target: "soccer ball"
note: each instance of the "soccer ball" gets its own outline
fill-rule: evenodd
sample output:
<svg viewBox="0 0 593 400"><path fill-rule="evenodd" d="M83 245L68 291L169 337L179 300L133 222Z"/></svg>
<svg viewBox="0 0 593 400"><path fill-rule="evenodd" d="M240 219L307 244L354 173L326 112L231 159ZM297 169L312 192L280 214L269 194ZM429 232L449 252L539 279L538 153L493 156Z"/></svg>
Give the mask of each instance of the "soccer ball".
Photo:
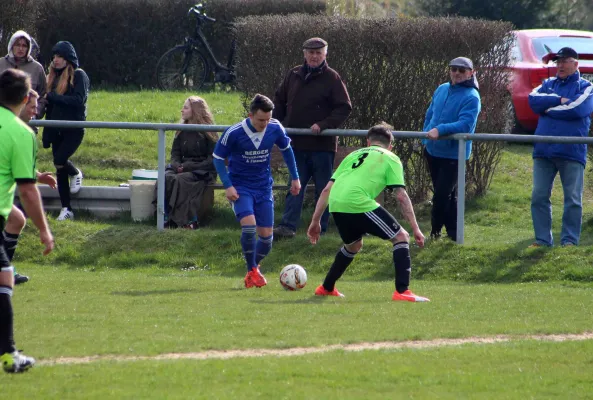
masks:
<svg viewBox="0 0 593 400"><path fill-rule="evenodd" d="M292 291L301 289L306 286L307 279L307 275L305 270L302 266L295 264L290 264L283 268L280 274L280 282L284 289Z"/></svg>

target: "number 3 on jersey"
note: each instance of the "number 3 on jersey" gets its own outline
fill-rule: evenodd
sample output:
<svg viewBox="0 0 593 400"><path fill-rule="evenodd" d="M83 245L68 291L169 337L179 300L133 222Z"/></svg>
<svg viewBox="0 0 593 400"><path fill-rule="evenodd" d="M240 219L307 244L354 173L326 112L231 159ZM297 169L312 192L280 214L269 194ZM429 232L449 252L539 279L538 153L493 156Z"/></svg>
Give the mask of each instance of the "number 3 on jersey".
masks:
<svg viewBox="0 0 593 400"><path fill-rule="evenodd" d="M370 153L364 152L366 153L363 153L359 156L358 161L357 163L352 164L352 169L355 169L361 166L365 159L368 155Z"/></svg>

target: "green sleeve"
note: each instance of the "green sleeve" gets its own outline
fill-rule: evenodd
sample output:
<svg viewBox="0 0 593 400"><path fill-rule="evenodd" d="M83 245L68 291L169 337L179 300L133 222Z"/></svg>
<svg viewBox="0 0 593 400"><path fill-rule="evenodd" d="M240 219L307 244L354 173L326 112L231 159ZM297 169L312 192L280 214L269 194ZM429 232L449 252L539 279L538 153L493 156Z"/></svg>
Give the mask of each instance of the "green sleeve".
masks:
<svg viewBox="0 0 593 400"><path fill-rule="evenodd" d="M13 145L11 161L12 163L11 167L14 180L22 179L36 179L36 165L37 145L33 132L26 131L17 136L17 140L14 146Z"/></svg>
<svg viewBox="0 0 593 400"><path fill-rule="evenodd" d="M400 160L395 156L388 158L387 168L386 175L386 187L395 186L405 186L403 166Z"/></svg>

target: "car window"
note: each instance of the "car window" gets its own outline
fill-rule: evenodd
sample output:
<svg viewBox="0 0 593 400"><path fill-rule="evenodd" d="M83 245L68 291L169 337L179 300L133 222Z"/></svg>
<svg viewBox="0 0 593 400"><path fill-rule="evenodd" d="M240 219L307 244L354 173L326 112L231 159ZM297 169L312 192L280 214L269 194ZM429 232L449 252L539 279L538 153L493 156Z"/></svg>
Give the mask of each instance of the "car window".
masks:
<svg viewBox="0 0 593 400"><path fill-rule="evenodd" d="M564 47L571 47L579 54L593 54L593 38L579 37L543 37L532 39L533 46L536 56L540 59L551 51L556 52Z"/></svg>
<svg viewBox="0 0 593 400"><path fill-rule="evenodd" d="M523 61L523 58L518 44L516 40L515 39L513 46L511 50L511 57L513 62L518 62Z"/></svg>

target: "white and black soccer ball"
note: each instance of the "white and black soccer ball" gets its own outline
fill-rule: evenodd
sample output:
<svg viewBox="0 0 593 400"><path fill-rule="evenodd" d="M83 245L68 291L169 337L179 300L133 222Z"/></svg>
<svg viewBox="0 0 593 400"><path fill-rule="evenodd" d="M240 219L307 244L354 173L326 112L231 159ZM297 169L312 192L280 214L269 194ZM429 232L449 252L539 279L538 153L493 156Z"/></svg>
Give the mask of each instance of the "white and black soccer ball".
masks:
<svg viewBox="0 0 593 400"><path fill-rule="evenodd" d="M295 264L290 264L283 268L280 274L280 282L284 289L292 291L299 290L306 286L307 279L307 275L306 271L302 266Z"/></svg>

